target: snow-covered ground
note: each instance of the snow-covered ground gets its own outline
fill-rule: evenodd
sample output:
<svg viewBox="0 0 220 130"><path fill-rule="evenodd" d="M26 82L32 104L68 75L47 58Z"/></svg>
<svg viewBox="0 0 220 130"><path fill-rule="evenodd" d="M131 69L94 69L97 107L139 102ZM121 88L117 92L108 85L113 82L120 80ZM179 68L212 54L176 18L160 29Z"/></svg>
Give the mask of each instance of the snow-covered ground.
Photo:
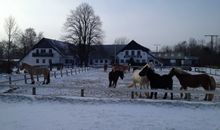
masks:
<svg viewBox="0 0 220 130"><path fill-rule="evenodd" d="M130 99L130 95L126 95L126 93L117 92L109 90L108 92L99 91L99 89L104 88L108 91L108 73L104 72L103 69L92 69L87 72L83 72L76 75L68 76L63 77L59 76L51 78L51 86L63 85L71 87L68 89L38 88L36 96L31 96L31 89L23 88L18 89L11 94L0 94L0 129L5 130L40 130L74 130L72 129L81 130L111 130L115 129L122 130L138 130L140 129L153 130L151 129L160 130L220 130L220 102L205 102L200 99L193 99L193 101L189 101L179 100L179 95L175 95L175 100L162 100L162 95L159 95L158 100L142 99ZM131 82L131 73L125 73L125 80L119 80L117 88L126 88ZM85 92L85 97L81 98L77 96L76 87L94 88L92 92ZM179 89L179 87L177 79L173 77L175 89ZM157 70L157 72L162 74L170 72L168 68L167 70L161 71ZM214 79L218 82L220 79L217 75ZM19 82L15 84L23 84L23 80Z"/></svg>
<svg viewBox="0 0 220 130"><path fill-rule="evenodd" d="M0 98L0 129L5 130L77 130L147 130L216 130L220 130L220 110L219 112L220 104L214 103L203 103L171 101L166 101L144 100L140 99L134 100L108 99L65 97L43 97L39 96L35 97L29 96L17 96L3 95L5 96Z"/></svg>

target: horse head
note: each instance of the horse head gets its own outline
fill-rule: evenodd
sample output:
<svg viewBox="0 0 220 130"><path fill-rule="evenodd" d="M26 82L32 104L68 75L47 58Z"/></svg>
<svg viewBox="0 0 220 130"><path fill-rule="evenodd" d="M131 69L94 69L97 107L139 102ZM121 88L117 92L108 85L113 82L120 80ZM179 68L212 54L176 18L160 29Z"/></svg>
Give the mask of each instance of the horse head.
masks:
<svg viewBox="0 0 220 130"><path fill-rule="evenodd" d="M123 81L124 76L124 72L123 71L119 71L119 76Z"/></svg>
<svg viewBox="0 0 220 130"><path fill-rule="evenodd" d="M147 64L146 64L139 73L140 76L146 76L149 70L150 71L151 70L150 66Z"/></svg>

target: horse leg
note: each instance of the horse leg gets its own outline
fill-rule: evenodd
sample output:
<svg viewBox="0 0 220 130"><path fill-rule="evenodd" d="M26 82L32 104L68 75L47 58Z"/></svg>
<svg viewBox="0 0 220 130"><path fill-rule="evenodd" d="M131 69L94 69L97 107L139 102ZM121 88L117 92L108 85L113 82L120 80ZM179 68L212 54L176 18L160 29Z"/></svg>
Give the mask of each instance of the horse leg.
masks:
<svg viewBox="0 0 220 130"><path fill-rule="evenodd" d="M113 81L109 80L109 87L113 86L112 85L112 82Z"/></svg>
<svg viewBox="0 0 220 130"><path fill-rule="evenodd" d="M32 73L31 76L30 74L32 83L30 84L34 84L35 83Z"/></svg>
<svg viewBox="0 0 220 130"><path fill-rule="evenodd" d="M154 92L154 96L156 100L157 98L157 92Z"/></svg>
<svg viewBox="0 0 220 130"><path fill-rule="evenodd" d="M166 99L167 97L167 92L165 92L163 99Z"/></svg>

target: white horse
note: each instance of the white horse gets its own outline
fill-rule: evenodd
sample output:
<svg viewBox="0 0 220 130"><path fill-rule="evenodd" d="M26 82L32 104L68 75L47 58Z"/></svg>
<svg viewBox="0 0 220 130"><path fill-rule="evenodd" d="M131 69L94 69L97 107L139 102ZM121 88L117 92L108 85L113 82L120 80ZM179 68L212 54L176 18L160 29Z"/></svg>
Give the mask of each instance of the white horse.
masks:
<svg viewBox="0 0 220 130"><path fill-rule="evenodd" d="M143 77L139 76L139 72L143 69L137 69L139 70L135 70L132 75L132 79L133 83L132 83L127 87L129 88L133 87L138 88L139 86L140 89L149 88L149 83L150 83L148 78L146 77L148 76L141 76ZM136 93L135 93L137 97L138 95L137 91ZM148 96L148 93L145 93L146 96ZM142 97L141 92L139 96Z"/></svg>

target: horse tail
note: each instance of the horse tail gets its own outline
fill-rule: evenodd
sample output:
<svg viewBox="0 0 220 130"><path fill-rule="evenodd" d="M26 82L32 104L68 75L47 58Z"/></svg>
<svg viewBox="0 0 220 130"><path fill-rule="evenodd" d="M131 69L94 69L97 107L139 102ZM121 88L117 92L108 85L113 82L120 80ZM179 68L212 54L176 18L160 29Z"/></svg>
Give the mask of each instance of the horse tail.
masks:
<svg viewBox="0 0 220 130"><path fill-rule="evenodd" d="M210 78L210 90L215 90L216 88L216 84L215 80L211 75Z"/></svg>

